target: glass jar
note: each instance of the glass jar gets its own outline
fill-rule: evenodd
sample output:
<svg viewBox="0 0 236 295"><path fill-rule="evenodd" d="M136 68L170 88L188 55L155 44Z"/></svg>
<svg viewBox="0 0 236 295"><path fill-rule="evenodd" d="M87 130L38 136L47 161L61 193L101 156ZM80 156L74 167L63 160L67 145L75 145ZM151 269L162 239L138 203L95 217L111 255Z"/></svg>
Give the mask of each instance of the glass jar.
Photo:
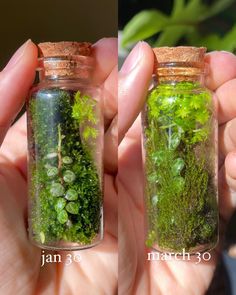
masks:
<svg viewBox="0 0 236 295"><path fill-rule="evenodd" d="M102 100L99 87L93 86L92 77L94 66L94 61L91 55L91 45L87 43L64 42L39 44L40 54L38 71L39 75L39 83L32 88L27 103L28 139L29 158L28 171L29 193L29 233L31 241L37 246L45 249L60 250L78 250L94 246L102 240L103 236L103 142L104 136L103 125Z"/></svg>
<svg viewBox="0 0 236 295"><path fill-rule="evenodd" d="M191 254L212 249L216 246L218 239L218 196L217 171L218 167L217 134L217 122L212 94L204 85L204 79L206 72L204 61L205 48L187 47L163 47L154 49L156 59L154 85L148 95L145 108L142 113L143 127L143 139L145 170L145 198L148 227L146 245L162 252L182 253L185 251Z"/></svg>

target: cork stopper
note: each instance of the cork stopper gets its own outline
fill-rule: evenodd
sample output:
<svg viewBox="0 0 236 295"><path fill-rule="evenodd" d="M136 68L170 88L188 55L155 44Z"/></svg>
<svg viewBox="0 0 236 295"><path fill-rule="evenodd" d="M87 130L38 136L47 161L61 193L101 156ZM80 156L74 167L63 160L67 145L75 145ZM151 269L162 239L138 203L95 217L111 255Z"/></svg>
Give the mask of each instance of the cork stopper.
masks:
<svg viewBox="0 0 236 295"><path fill-rule="evenodd" d="M77 78L88 79L91 75L93 65L92 50L92 44L87 42L66 42L47 42L38 44L39 52L39 70L42 70L41 73L42 78L46 76L53 78L65 77L70 78Z"/></svg>
<svg viewBox="0 0 236 295"><path fill-rule="evenodd" d="M204 70L204 58L206 51L206 47L198 47L181 46L177 47L165 47L153 48L155 58L154 67L154 73L156 73L159 78L164 80L171 79L171 78L167 76L174 76L174 79L178 81L190 81L194 79L201 74Z"/></svg>
<svg viewBox="0 0 236 295"><path fill-rule="evenodd" d="M78 55L85 56L90 56L91 54L92 48L92 44L87 42L66 42L62 41L64 42L55 42L57 43L48 42L40 43L38 44L40 56L45 57L70 56Z"/></svg>
<svg viewBox="0 0 236 295"><path fill-rule="evenodd" d="M204 56L206 52L206 48L204 47L196 47L180 46L178 47L163 47L155 48L153 49L155 56L156 59L158 63L183 62L192 63L202 63L204 60Z"/></svg>

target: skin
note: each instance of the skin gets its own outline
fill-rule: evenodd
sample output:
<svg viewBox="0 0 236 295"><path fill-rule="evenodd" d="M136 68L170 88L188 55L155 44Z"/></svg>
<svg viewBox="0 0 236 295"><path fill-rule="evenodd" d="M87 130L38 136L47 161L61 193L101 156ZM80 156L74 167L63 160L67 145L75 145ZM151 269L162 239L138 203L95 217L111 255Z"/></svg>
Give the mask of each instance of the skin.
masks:
<svg viewBox="0 0 236 295"><path fill-rule="evenodd" d="M149 294L173 295L173 289L175 295L204 295L210 284L220 252L220 244L211 254L211 261L196 264L197 260L193 258L189 261L147 261L147 253L152 250L145 247L144 213L143 190L143 178L141 144L141 121L139 115L145 101L153 69L154 58L151 48L144 42L139 42L132 51L126 60L119 74L119 102L119 122L118 126L119 144L118 162L119 176L118 180L119 194L119 237L119 253L123 253L119 257L119 288L120 294L134 294L138 295ZM206 61L209 65L209 74L206 79L206 86L213 91L219 122L219 151L220 155L219 172L219 203L221 227L221 242L225 226L235 209L236 203L236 122L236 103L235 99L236 83L236 58L233 54L225 52L212 52L206 56Z"/></svg>
<svg viewBox="0 0 236 295"><path fill-rule="evenodd" d="M105 137L105 193L104 202L106 223L104 240L99 246L78 252L51 252L45 251L45 255L51 253L59 253L62 258L63 263L48 263L41 269L41 250L31 245L27 236L27 143L26 116L24 115L10 128L11 124L24 103L34 78L37 64L37 48L31 41L27 41L15 54L0 74L0 102L1 106L0 115L0 219L0 250L1 254L0 265L0 294L15 294L16 290L19 295L39 295L55 294L59 295L88 294L115 294L117 289L117 190L114 182L117 171L117 134L116 126L117 104L116 98L117 76L117 40L111 38L98 41L93 47L93 52L96 62L94 82L102 85L104 93L104 110L106 132ZM81 254L81 263L73 262L70 266L65 265L66 254ZM103 283L106 278L106 284Z"/></svg>
<svg viewBox="0 0 236 295"><path fill-rule="evenodd" d="M82 263L72 263L69 267L64 264L48 264L40 269L40 250L30 244L27 237L27 185L26 164L27 148L25 115L11 127L11 123L22 106L32 83L37 62L37 49L31 41L23 45L0 74L0 141L1 145L0 154L0 250L2 254L0 262L0 294L14 294L17 287L18 294L78 294L78 290L83 294L115 294L117 290L117 234L116 229L117 185L119 185L119 235L120 266L119 271L119 294L161 294L170 295L174 288L176 294L204 294L210 283L217 261L218 252L213 250L210 262L196 265L194 260L189 262L166 261L146 262L146 252L150 250L144 247L144 221L141 146L141 124L138 115L144 103L153 68L153 55L149 46L141 42L134 50L119 74L119 179L116 178L117 169L116 144L117 103L114 96L117 78L116 57L116 39L103 39L93 46L96 60L96 82L103 84L105 103L105 167L106 171L105 200L106 223L104 241L96 248L80 251ZM210 71L206 85L216 94L215 99L218 106L220 158L220 196L219 203L222 224L226 224L235 209L236 169L236 138L235 134L236 120L236 105L234 97L236 85L236 58L232 54L220 52L212 52L206 59L210 66ZM60 252L63 261L65 253Z"/></svg>

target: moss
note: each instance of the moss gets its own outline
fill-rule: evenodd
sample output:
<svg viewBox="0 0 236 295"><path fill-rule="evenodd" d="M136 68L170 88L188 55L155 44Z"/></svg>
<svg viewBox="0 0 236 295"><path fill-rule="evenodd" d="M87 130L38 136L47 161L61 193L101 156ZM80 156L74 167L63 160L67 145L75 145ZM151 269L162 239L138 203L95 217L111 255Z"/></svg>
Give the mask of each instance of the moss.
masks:
<svg viewBox="0 0 236 295"><path fill-rule="evenodd" d="M55 88L51 89L42 89L33 93L28 105L29 115L29 130L31 135L29 139L30 159L30 167L31 182L30 187L31 209L31 226L33 231L34 239L41 244L53 244L58 241L63 241L74 242L84 245L92 243L100 229L102 197L101 178L98 172L93 155L89 145L86 140L90 138L90 136L83 137L83 130L84 126L89 129L94 140L98 135L98 121L95 110L96 104L94 100L88 96L84 96L79 92L71 91ZM82 116L79 117L80 112L87 109Z"/></svg>
<svg viewBox="0 0 236 295"><path fill-rule="evenodd" d="M199 247L216 243L218 224L217 199L215 183L215 146L211 141L214 135L214 121L210 95L207 90L201 89L198 84L187 82L180 82L174 85L161 84L151 92L148 98L145 122L146 126L144 130L146 154L146 167L147 183L146 188L149 229L147 245L151 246L157 243L160 250L180 251L184 248L190 252Z"/></svg>

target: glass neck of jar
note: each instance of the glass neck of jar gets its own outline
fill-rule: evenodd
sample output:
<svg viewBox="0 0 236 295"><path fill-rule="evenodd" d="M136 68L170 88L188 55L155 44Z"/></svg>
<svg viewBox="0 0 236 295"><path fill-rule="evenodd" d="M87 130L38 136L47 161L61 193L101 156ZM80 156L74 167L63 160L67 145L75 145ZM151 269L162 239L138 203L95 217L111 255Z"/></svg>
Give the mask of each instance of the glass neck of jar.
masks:
<svg viewBox="0 0 236 295"><path fill-rule="evenodd" d="M73 56L65 56L45 57L39 58L38 63L39 61L37 70L40 82L45 81L66 80L80 80L87 81L91 80L93 72L94 66L94 58L86 56L75 55Z"/></svg>
<svg viewBox="0 0 236 295"><path fill-rule="evenodd" d="M202 85L204 85L204 78L208 71L206 65L203 63L178 62L169 62L167 63L159 63L156 69L156 77L158 84L175 84L181 82L190 82Z"/></svg>

